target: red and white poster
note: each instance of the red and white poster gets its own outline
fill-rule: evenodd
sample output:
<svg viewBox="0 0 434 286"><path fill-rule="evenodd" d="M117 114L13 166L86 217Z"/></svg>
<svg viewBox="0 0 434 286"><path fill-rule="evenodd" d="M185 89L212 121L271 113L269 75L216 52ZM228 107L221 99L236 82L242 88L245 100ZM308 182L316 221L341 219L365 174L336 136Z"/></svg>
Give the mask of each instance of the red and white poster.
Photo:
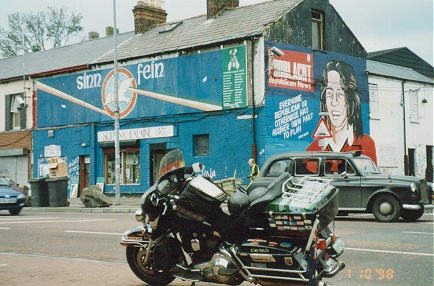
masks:
<svg viewBox="0 0 434 286"><path fill-rule="evenodd" d="M274 54L269 48L269 72L268 85L278 87L306 91L314 91L313 57L312 54L287 50L282 50L283 54L281 56Z"/></svg>

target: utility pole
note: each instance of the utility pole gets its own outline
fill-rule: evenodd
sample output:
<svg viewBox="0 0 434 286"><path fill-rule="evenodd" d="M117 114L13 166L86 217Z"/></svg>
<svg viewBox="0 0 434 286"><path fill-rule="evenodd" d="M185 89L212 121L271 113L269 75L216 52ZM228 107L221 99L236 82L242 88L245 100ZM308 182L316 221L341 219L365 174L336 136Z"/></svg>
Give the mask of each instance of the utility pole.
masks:
<svg viewBox="0 0 434 286"><path fill-rule="evenodd" d="M116 0L113 0L113 7L114 29L113 37L114 39L114 96L115 103L114 101L115 109L115 121L114 125L115 129L115 205L120 205L120 154L119 131L119 112L118 89L118 72L117 49L117 37L116 14Z"/></svg>

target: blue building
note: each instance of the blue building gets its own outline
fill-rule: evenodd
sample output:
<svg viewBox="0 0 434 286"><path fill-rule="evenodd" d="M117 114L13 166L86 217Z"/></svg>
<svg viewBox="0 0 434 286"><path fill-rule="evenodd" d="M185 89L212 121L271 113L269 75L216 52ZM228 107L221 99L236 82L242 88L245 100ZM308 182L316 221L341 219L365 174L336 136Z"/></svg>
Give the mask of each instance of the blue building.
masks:
<svg viewBox="0 0 434 286"><path fill-rule="evenodd" d="M174 148L183 149L187 164L202 162L205 166L205 174L215 179L247 176L249 172L248 159L255 158L260 166L269 156L282 152L321 148L340 151L363 148L371 152L372 146L365 145L369 138L369 97L366 70L366 52L327 0L277 0L238 8L238 1L208 0L207 15L166 24L166 14L163 8L140 1L133 9L136 33L117 47L119 113L120 131L121 193L142 193L155 181L159 162L164 154ZM33 137L33 175L45 176L47 159L57 155L67 162L70 181L81 188L98 183L104 183L104 193L114 193L114 120L115 116L113 54L112 50L90 63L88 69L52 77L39 78L36 82L37 109ZM331 74L327 77L327 68L334 64L352 72L341 74L330 100L346 104L344 111L326 111L326 91L330 88ZM332 123L342 120L347 123L345 138L335 139L337 127ZM347 95L349 89L356 90L357 107L348 103L338 90ZM362 135L351 138L357 132Z"/></svg>

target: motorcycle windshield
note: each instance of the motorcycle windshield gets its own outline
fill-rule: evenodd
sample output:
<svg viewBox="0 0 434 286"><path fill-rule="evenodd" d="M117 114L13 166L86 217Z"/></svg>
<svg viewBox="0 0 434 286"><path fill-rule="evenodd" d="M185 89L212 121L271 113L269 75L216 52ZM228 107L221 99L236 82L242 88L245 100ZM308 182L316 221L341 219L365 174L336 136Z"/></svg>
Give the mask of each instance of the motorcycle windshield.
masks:
<svg viewBox="0 0 434 286"><path fill-rule="evenodd" d="M177 169L184 168L185 166L185 162L183 156L183 152L179 149L174 149L166 154L162 159L160 163L158 177L160 179L165 175Z"/></svg>

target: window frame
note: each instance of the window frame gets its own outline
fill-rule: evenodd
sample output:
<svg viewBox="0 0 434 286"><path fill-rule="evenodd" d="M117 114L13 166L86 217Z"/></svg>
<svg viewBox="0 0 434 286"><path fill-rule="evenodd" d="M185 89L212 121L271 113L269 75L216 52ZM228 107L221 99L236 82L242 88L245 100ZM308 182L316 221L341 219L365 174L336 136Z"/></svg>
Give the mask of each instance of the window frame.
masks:
<svg viewBox="0 0 434 286"><path fill-rule="evenodd" d="M194 135L193 136L193 152L194 152L193 156L209 156L210 154L210 141L209 134L196 134ZM198 146L202 144L204 146Z"/></svg>
<svg viewBox="0 0 434 286"><path fill-rule="evenodd" d="M120 148L120 170L121 174L120 179L120 185L136 185L140 184L140 171L141 167L140 158L140 147L129 147L127 148ZM103 167L104 181L106 185L115 184L115 159L109 161L109 155L111 154L115 155L115 149L108 148L103 150ZM137 162L136 164L127 164L127 156L132 152L136 152ZM132 172L130 168L130 175L127 179L127 170L131 165L139 167L137 168L133 168ZM133 182L126 181L131 177L131 173ZM109 165L112 170L109 173ZM113 162L110 164L108 163Z"/></svg>
<svg viewBox="0 0 434 286"><path fill-rule="evenodd" d="M311 12L311 27L312 39L311 43L312 49L320 50L324 50L325 49L324 36L324 12L317 10L313 9ZM318 27L315 30L314 27Z"/></svg>

